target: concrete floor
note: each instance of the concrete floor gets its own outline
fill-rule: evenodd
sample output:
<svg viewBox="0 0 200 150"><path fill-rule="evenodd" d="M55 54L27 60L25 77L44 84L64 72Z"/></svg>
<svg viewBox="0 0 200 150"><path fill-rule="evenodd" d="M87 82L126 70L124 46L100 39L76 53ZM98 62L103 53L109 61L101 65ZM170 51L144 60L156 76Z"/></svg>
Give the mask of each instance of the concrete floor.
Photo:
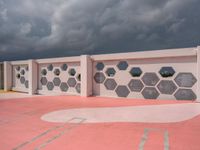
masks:
<svg viewBox="0 0 200 150"><path fill-rule="evenodd" d="M9 98L5 99L5 94L0 93L0 144L0 149L5 150L15 149L26 150L38 149L51 150L59 149L60 150L114 150L164 150L200 150L200 125L199 104L186 101L169 101L147 100L120 99L108 98L96 98L98 97L83 98L76 96L46 96L26 97L26 94L21 94L14 98L12 96ZM145 121L144 116L142 117L144 122L138 122L135 120L116 121L116 118L126 117L131 119L131 114L135 115L135 109L139 108L143 108L143 113L148 112L149 115L149 108L162 108L166 109L172 107L176 107L176 109L168 111L163 111L163 109L158 109L153 117L154 119L158 116L163 116L165 122L153 122ZM62 122L57 121L51 122L41 118L54 112L71 111L77 110L77 116L71 116L67 112L66 116L68 119ZM187 115L190 117L182 120L178 117L183 117L176 114L181 114L184 109L180 111L182 106L187 107L187 113L195 113L195 115ZM111 120L109 121L101 120L98 118L102 111L110 117L105 118ZM172 122L167 121L171 118L167 118L174 113L176 120ZM81 116L80 110L84 109L84 114L89 114L89 116ZM91 115L92 119L96 118L96 122L89 122ZM110 110L105 113L105 109L109 109ZM98 116L95 112L95 108L98 113ZM140 112L136 117L140 117ZM93 112L89 112L92 108ZM146 120L150 120L148 116ZM9 97L9 93L6 94ZM124 114L121 116L118 114Z"/></svg>

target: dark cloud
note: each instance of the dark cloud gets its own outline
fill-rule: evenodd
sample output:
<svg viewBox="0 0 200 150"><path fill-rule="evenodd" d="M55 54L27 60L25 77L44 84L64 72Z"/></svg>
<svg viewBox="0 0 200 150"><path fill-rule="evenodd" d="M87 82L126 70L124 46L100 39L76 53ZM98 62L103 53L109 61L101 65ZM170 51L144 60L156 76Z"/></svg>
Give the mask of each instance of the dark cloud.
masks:
<svg viewBox="0 0 200 150"><path fill-rule="evenodd" d="M72 55L89 54L120 52L169 48L198 46L200 37L199 30L200 23L199 16L200 12L199 7L200 1L196 0L110 0L56 0L8 0L0 0L0 60L13 59L21 59L64 56Z"/></svg>

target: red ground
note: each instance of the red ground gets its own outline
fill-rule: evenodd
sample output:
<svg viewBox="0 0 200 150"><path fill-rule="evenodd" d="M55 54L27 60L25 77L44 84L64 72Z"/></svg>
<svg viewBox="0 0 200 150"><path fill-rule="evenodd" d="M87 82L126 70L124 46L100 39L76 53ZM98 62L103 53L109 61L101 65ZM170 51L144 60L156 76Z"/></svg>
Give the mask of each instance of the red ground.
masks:
<svg viewBox="0 0 200 150"><path fill-rule="evenodd" d="M40 120L40 117L44 114L52 111L69 108L92 107L106 107L142 105L151 105L155 104L162 105L160 104L186 103L186 101L177 102L179 101L134 100L103 98L83 98L71 96L56 96L52 97L39 97L18 99L6 100L0 100L0 150L20 149L25 150L37 149L52 150L138 150L140 146L145 150L163 150L164 148L172 150L200 150L200 115L194 118L183 122L175 123L149 124L151 123L109 123L87 124L73 124L51 123ZM148 130L148 137L142 145L142 141L146 138L142 136L146 135L145 134L144 130ZM168 140L169 147L163 144ZM165 133L168 133L168 139L166 139Z"/></svg>

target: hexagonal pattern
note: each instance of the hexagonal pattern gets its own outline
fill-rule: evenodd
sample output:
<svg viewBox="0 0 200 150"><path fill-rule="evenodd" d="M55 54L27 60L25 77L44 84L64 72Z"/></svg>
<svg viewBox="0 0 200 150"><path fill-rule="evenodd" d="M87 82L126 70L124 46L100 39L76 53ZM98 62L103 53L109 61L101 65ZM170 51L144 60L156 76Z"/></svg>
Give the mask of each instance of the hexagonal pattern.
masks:
<svg viewBox="0 0 200 150"><path fill-rule="evenodd" d="M173 81L169 80L162 80L158 85L157 87L162 94L169 94L170 95L174 93L177 88L177 86L175 85Z"/></svg>
<svg viewBox="0 0 200 150"><path fill-rule="evenodd" d="M52 91L54 87L53 83L52 82L48 82L47 85L46 85L48 90Z"/></svg>
<svg viewBox="0 0 200 150"><path fill-rule="evenodd" d="M67 92L69 87L68 87L67 83L63 82L62 82L60 86L61 91L66 92Z"/></svg>
<svg viewBox="0 0 200 150"><path fill-rule="evenodd" d="M46 69L42 69L41 74L45 76L46 74L47 76L47 70Z"/></svg>
<svg viewBox="0 0 200 150"><path fill-rule="evenodd" d="M21 75L24 75L25 74L25 70L23 68L20 72Z"/></svg>
<svg viewBox="0 0 200 150"><path fill-rule="evenodd" d="M73 78L69 78L67 82L70 88L71 87L75 87L76 83L77 83L75 79Z"/></svg>
<svg viewBox="0 0 200 150"><path fill-rule="evenodd" d="M114 90L116 88L117 84L115 80L113 79L106 79L106 82L105 80L104 84L107 90Z"/></svg>
<svg viewBox="0 0 200 150"><path fill-rule="evenodd" d="M118 96L121 97L127 97L128 96L130 92L128 88L127 87L123 85L119 85L116 89L115 91Z"/></svg>
<svg viewBox="0 0 200 150"><path fill-rule="evenodd" d="M29 88L29 83L27 79L25 82L25 87L28 88Z"/></svg>
<svg viewBox="0 0 200 150"><path fill-rule="evenodd" d="M67 64L63 64L61 67L62 72L63 71L66 71L68 67Z"/></svg>
<svg viewBox="0 0 200 150"><path fill-rule="evenodd" d="M134 79L133 79L129 82L128 86L130 90L135 92L139 92L143 89L144 85L143 84L140 80Z"/></svg>
<svg viewBox="0 0 200 150"><path fill-rule="evenodd" d="M58 76L60 75L60 71L57 67L54 71L54 73L57 77Z"/></svg>
<svg viewBox="0 0 200 150"><path fill-rule="evenodd" d="M56 77L53 79L53 82L55 86L59 86L61 82L60 78Z"/></svg>
<svg viewBox="0 0 200 150"><path fill-rule="evenodd" d="M142 92L143 97L146 99L157 99L159 95L158 90L157 92L156 88L152 87L145 87L143 91Z"/></svg>
<svg viewBox="0 0 200 150"><path fill-rule="evenodd" d="M82 84L78 83L75 88L78 94L79 93L81 92L81 85Z"/></svg>
<svg viewBox="0 0 200 150"><path fill-rule="evenodd" d="M142 81L148 86L154 86L158 83L159 79L157 75L155 74L157 73L150 72L149 73L145 73L143 77L142 76Z"/></svg>
<svg viewBox="0 0 200 150"><path fill-rule="evenodd" d="M19 79L20 79L21 75L18 73L17 75L16 73L16 78Z"/></svg>
<svg viewBox="0 0 200 150"><path fill-rule="evenodd" d="M20 79L21 84L24 84L25 83L25 79L26 78L22 77Z"/></svg>
<svg viewBox="0 0 200 150"><path fill-rule="evenodd" d="M128 63L125 61L120 61L117 66L119 70L126 70L128 67Z"/></svg>
<svg viewBox="0 0 200 150"><path fill-rule="evenodd" d="M105 79L105 77L103 73L99 72L97 72L94 77L94 79L96 82L97 83L103 83Z"/></svg>
<svg viewBox="0 0 200 150"><path fill-rule="evenodd" d="M196 79L192 73L180 73L176 76L175 81L178 85L178 86L183 87L191 87L195 84L197 80Z"/></svg>
<svg viewBox="0 0 200 150"><path fill-rule="evenodd" d="M96 69L100 71L103 70L104 66L105 65L101 62L98 62L96 66Z"/></svg>
<svg viewBox="0 0 200 150"><path fill-rule="evenodd" d="M162 77L166 78L167 77L171 77L175 74L175 70L171 67L162 67L159 72Z"/></svg>
<svg viewBox="0 0 200 150"><path fill-rule="evenodd" d="M46 77L42 77L40 81L42 85L46 85L47 83L48 82Z"/></svg>
<svg viewBox="0 0 200 150"><path fill-rule="evenodd" d="M20 66L16 66L16 70L19 71L20 71Z"/></svg>
<svg viewBox="0 0 200 150"><path fill-rule="evenodd" d="M69 73L70 76L75 76L76 72L77 71L73 68L71 69L70 69L68 73Z"/></svg>
<svg viewBox="0 0 200 150"><path fill-rule="evenodd" d="M142 73L142 70L138 67L134 67L130 70L129 74L130 73L132 77L140 77Z"/></svg>
<svg viewBox="0 0 200 150"><path fill-rule="evenodd" d="M114 76L116 72L114 68L108 68L106 71L107 76L112 77Z"/></svg>
<svg viewBox="0 0 200 150"><path fill-rule="evenodd" d="M177 100L196 100L196 98L197 98L195 93L190 89L179 89L174 95Z"/></svg>
<svg viewBox="0 0 200 150"><path fill-rule="evenodd" d="M52 71L53 69L53 65L51 63L49 66L48 64L48 68L47 66L48 71Z"/></svg>
<svg viewBox="0 0 200 150"><path fill-rule="evenodd" d="M78 74L76 78L78 81L81 81L81 74Z"/></svg>

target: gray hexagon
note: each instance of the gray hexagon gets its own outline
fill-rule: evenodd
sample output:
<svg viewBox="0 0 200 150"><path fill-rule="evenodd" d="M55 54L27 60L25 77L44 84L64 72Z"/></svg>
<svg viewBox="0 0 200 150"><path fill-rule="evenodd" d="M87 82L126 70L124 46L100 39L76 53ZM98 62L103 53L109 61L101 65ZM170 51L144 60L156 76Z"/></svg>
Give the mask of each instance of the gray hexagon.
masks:
<svg viewBox="0 0 200 150"><path fill-rule="evenodd" d="M61 67L62 72L63 71L66 71L68 67L67 64L63 64Z"/></svg>
<svg viewBox="0 0 200 150"><path fill-rule="evenodd" d="M56 77L53 79L53 82L55 86L59 86L61 82L60 78Z"/></svg>
<svg viewBox="0 0 200 150"><path fill-rule="evenodd" d="M162 67L159 72L162 77L166 78L167 77L171 77L175 74L175 70L171 67L170 66L168 67Z"/></svg>
<svg viewBox="0 0 200 150"><path fill-rule="evenodd" d="M20 72L21 75L24 75L25 74L25 70L23 68Z"/></svg>
<svg viewBox="0 0 200 150"><path fill-rule="evenodd" d="M48 82L46 77L42 77L40 81L42 85L46 85L47 83Z"/></svg>
<svg viewBox="0 0 200 150"><path fill-rule="evenodd" d="M48 90L53 90L54 86L52 82L48 82L47 85L46 85Z"/></svg>
<svg viewBox="0 0 200 150"><path fill-rule="evenodd" d="M48 68L47 66L48 71L52 71L53 69L53 65L51 63L49 66L48 64Z"/></svg>
<svg viewBox="0 0 200 150"><path fill-rule="evenodd" d="M57 77L58 76L60 75L60 71L57 67L54 71L54 73Z"/></svg>
<svg viewBox="0 0 200 150"><path fill-rule="evenodd" d="M196 98L197 98L195 93L190 89L180 89L173 95L175 96L177 100L196 100Z"/></svg>
<svg viewBox="0 0 200 150"><path fill-rule="evenodd" d="M128 63L125 61L120 61L117 66L119 70L126 70L128 67Z"/></svg>
<svg viewBox="0 0 200 150"><path fill-rule="evenodd" d="M71 68L68 73L69 73L70 76L75 76L76 72L77 71L73 68Z"/></svg>
<svg viewBox="0 0 200 150"><path fill-rule="evenodd" d="M119 85L116 89L115 91L119 98L120 97L127 97L128 96L130 92L128 88L127 87L123 85Z"/></svg>
<svg viewBox="0 0 200 150"><path fill-rule="evenodd" d="M180 73L176 76L175 81L180 87L191 87L195 84L197 80L196 79L192 73Z"/></svg>
<svg viewBox="0 0 200 150"><path fill-rule="evenodd" d="M29 83L27 79L25 82L25 87L28 88L29 88Z"/></svg>
<svg viewBox="0 0 200 150"><path fill-rule="evenodd" d="M134 67L130 70L129 74L130 73L132 77L140 77L142 73L142 70L138 67Z"/></svg>
<svg viewBox="0 0 200 150"><path fill-rule="evenodd" d="M103 70L104 66L105 65L101 62L98 62L96 66L96 69L100 71Z"/></svg>
<svg viewBox="0 0 200 150"><path fill-rule="evenodd" d="M169 80L162 80L158 85L157 87L162 94L169 94L170 95L174 93L177 88L177 86L175 85L173 81Z"/></svg>
<svg viewBox="0 0 200 150"><path fill-rule="evenodd" d="M146 99L157 99L159 95L158 90L157 92L156 88L152 87L145 87L143 91L142 92L143 97Z"/></svg>
<svg viewBox="0 0 200 150"><path fill-rule="evenodd" d="M105 77L103 73L99 72L97 72L94 77L94 79L96 82L97 83L103 83L105 79Z"/></svg>
<svg viewBox="0 0 200 150"><path fill-rule="evenodd" d="M67 84L68 83L62 82L60 86L61 91L65 92L68 91L68 87L69 88Z"/></svg>
<svg viewBox="0 0 200 150"><path fill-rule="evenodd" d="M19 71L20 70L20 66L16 66L16 70Z"/></svg>
<svg viewBox="0 0 200 150"><path fill-rule="evenodd" d="M132 79L129 83L128 86L131 91L139 92L143 89L144 85L143 84L140 80L136 79Z"/></svg>
<svg viewBox="0 0 200 150"><path fill-rule="evenodd" d="M108 68L106 71L107 76L112 77L114 76L116 72L114 68Z"/></svg>
<svg viewBox="0 0 200 150"><path fill-rule="evenodd" d="M106 82L105 80L104 84L107 90L114 90L116 88L117 84L115 80L113 79L106 79Z"/></svg>
<svg viewBox="0 0 200 150"><path fill-rule="evenodd" d="M82 84L78 83L75 88L78 94L79 93L81 92L81 85Z"/></svg>
<svg viewBox="0 0 200 150"><path fill-rule="evenodd" d="M24 84L25 83L25 79L26 78L22 77L20 79L21 84Z"/></svg>
<svg viewBox="0 0 200 150"><path fill-rule="evenodd" d="M42 69L41 74L45 76L46 74L47 76L47 70L46 69Z"/></svg>
<svg viewBox="0 0 200 150"><path fill-rule="evenodd" d="M71 87L75 87L75 86L77 82L76 82L75 78L69 78L67 82L70 88Z"/></svg>
<svg viewBox="0 0 200 150"><path fill-rule="evenodd" d="M150 86L154 86L158 83L159 79L159 77L155 74L157 73L149 72L147 74L146 72L142 78L142 81L146 84L144 85Z"/></svg>

